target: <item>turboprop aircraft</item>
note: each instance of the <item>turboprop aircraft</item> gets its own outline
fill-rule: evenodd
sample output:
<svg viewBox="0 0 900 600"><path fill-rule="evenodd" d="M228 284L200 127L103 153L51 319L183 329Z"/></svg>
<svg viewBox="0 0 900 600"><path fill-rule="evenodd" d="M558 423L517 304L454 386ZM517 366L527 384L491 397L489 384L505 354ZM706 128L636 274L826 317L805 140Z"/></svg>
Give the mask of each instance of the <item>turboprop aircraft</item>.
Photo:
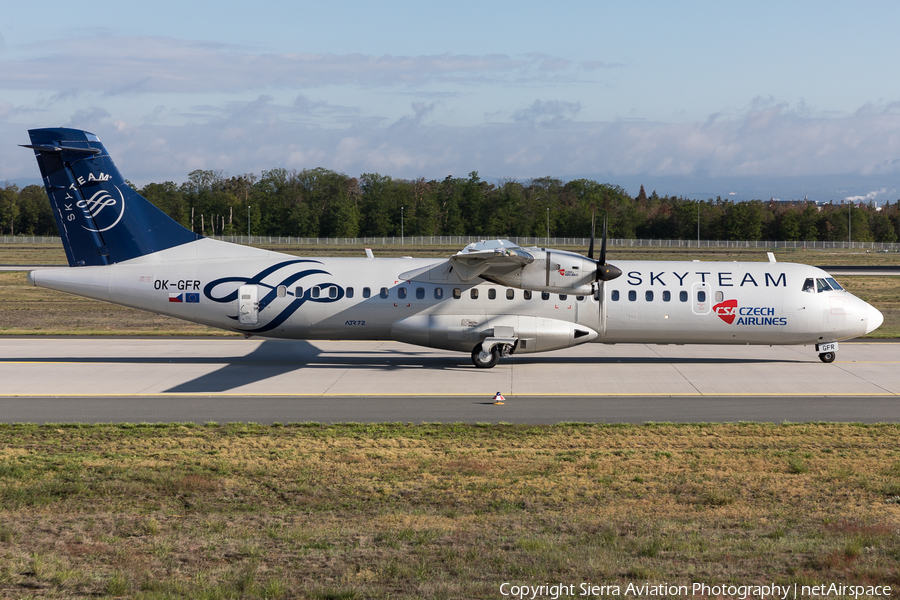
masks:
<svg viewBox="0 0 900 600"><path fill-rule="evenodd" d="M833 362L840 341L869 333L882 324L880 311L846 291L824 270L800 264L769 262L628 261L607 264L605 229L598 260L593 258L593 236L588 256L546 248L523 248L503 239L471 244L448 259L376 258L305 258L205 238L179 225L127 185L97 135L65 127L30 130L31 143L46 187L70 267L29 272L31 284L254 336L294 339L394 340L429 347L471 353L473 363L480 368L494 367L501 357L554 350L591 342L606 343L814 345L822 362Z"/></svg>

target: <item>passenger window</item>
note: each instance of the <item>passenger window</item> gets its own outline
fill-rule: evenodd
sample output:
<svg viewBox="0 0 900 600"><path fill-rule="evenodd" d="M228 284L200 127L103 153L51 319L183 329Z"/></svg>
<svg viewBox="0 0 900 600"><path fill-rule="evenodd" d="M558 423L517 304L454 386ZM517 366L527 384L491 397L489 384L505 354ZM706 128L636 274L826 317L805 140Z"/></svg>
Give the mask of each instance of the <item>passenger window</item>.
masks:
<svg viewBox="0 0 900 600"><path fill-rule="evenodd" d="M380 291L380 297L383 299L387 299L389 295L389 293L388 288L384 287L382 287Z"/></svg>
<svg viewBox="0 0 900 600"><path fill-rule="evenodd" d="M371 295L371 289L368 287L364 287L362 292L363 298L369 298Z"/></svg>
<svg viewBox="0 0 900 600"><path fill-rule="evenodd" d="M416 298L422 300L420 299L424 299L425 295L425 291L424 288L417 288L416 291Z"/></svg>
<svg viewBox="0 0 900 600"><path fill-rule="evenodd" d="M335 286L331 286L329 289L329 298L333 298L331 299L337 298L338 294L338 288Z"/></svg>
<svg viewBox="0 0 900 600"><path fill-rule="evenodd" d="M721 303L719 302L723 302L724 298L724 293L721 291L716 291L715 294L715 301Z"/></svg>
<svg viewBox="0 0 900 600"><path fill-rule="evenodd" d="M345 291L345 296L348 298L353 298L354 294L354 288L352 287L347 287Z"/></svg>
<svg viewBox="0 0 900 600"><path fill-rule="evenodd" d="M682 302L687 302L688 300L688 292L683 290L681 290L679 296L679 300Z"/></svg>
<svg viewBox="0 0 900 600"><path fill-rule="evenodd" d="M315 298L319 298L320 294L320 287L316 286L312 288L311 293L312 297Z"/></svg>
<svg viewBox="0 0 900 600"><path fill-rule="evenodd" d="M403 287L399 287L397 290L399 300L400 299L405 299L407 296L407 289Z"/></svg>
<svg viewBox="0 0 900 600"><path fill-rule="evenodd" d="M826 280L831 286L833 290L842 290L844 289L835 279L831 278L826 278Z"/></svg>
<svg viewBox="0 0 900 600"><path fill-rule="evenodd" d="M473 287L470 291L470 298L473 299L477 299L479 295L478 289Z"/></svg>
<svg viewBox="0 0 900 600"><path fill-rule="evenodd" d="M488 291L488 298L492 300L497 298L496 297L496 289L492 288L491 287Z"/></svg>
<svg viewBox="0 0 900 600"><path fill-rule="evenodd" d="M294 293L296 298L297 297L302 297L303 295L303 287L301 286L297 286Z"/></svg>
<svg viewBox="0 0 900 600"><path fill-rule="evenodd" d="M549 300L550 296L551 295L547 292L542 292L541 295L541 299L547 301L545 300Z"/></svg>
<svg viewBox="0 0 900 600"><path fill-rule="evenodd" d="M817 286L817 292L819 293L827 291L831 291L831 287L825 279L820 278L816 280Z"/></svg>
<svg viewBox="0 0 900 600"><path fill-rule="evenodd" d="M277 286L276 291L277 297L282 298L286 296L287 289L285 285L281 285Z"/></svg>
<svg viewBox="0 0 900 600"><path fill-rule="evenodd" d="M576 301L580 301L578 302L584 301L585 297L586 296L581 295L580 296L576 296Z"/></svg>
<svg viewBox="0 0 900 600"><path fill-rule="evenodd" d="M439 287L436 287L434 291L434 298L440 301L443 297L443 288Z"/></svg>
<svg viewBox="0 0 900 600"><path fill-rule="evenodd" d="M613 290L611 294L611 300L614 301L619 301L620 297L620 293L619 290Z"/></svg>
<svg viewBox="0 0 900 600"><path fill-rule="evenodd" d="M636 291L631 289L628 293L628 300L631 301L636 301Z"/></svg>
<svg viewBox="0 0 900 600"><path fill-rule="evenodd" d="M461 297L461 289L459 288L454 288L452 293L452 297L455 299L460 299Z"/></svg>
<svg viewBox="0 0 900 600"><path fill-rule="evenodd" d="M645 300L649 302L652 302L654 298L654 292L649 290L645 292Z"/></svg>
<svg viewBox="0 0 900 600"><path fill-rule="evenodd" d="M567 295L565 294L560 294L559 297L560 300L563 301L567 299Z"/></svg>
<svg viewBox="0 0 900 600"><path fill-rule="evenodd" d="M706 301L706 292L702 290L699 290L697 294L697 301L701 303Z"/></svg>
<svg viewBox="0 0 900 600"><path fill-rule="evenodd" d="M526 289L523 293L523 298L526 300L531 300L533 295L532 291Z"/></svg>
<svg viewBox="0 0 900 600"><path fill-rule="evenodd" d="M671 292L667 290L662 292L662 300L665 302L670 302L671 300Z"/></svg>

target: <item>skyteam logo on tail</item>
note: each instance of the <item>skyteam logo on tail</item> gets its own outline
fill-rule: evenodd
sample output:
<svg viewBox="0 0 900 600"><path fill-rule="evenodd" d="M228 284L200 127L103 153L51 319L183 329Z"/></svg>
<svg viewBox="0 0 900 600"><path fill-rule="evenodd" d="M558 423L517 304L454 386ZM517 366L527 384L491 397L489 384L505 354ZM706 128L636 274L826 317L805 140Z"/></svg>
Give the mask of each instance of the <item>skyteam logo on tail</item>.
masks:
<svg viewBox="0 0 900 600"><path fill-rule="evenodd" d="M119 198L115 198L105 189L99 190L87 199L78 201L76 205L90 215L89 223L96 224L97 229L82 225L86 230L98 233L108 231L118 224L124 215L125 203L124 196L118 186L113 186L118 194Z"/></svg>

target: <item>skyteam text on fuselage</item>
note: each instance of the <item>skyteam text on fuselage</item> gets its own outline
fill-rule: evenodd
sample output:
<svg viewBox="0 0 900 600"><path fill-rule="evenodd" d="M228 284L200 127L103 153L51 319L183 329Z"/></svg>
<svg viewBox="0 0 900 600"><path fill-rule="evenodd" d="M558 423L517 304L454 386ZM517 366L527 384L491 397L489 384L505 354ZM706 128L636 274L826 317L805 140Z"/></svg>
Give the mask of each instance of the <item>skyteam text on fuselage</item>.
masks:
<svg viewBox="0 0 900 600"><path fill-rule="evenodd" d="M838 342L874 331L883 321L880 311L844 290L828 273L809 265L774 262L605 261L605 232L599 260L593 259L593 242L588 256L545 248L523 248L503 239L472 244L448 259L374 258L304 258L210 239L191 232L172 220L126 184L100 140L90 132L63 128L30 130L31 142L53 209L70 267L29 272L31 284L251 335L291 339L393 340L430 347L470 353L476 367L492 367L504 356L554 350L587 343L738 344L814 344L823 362L833 362Z"/></svg>

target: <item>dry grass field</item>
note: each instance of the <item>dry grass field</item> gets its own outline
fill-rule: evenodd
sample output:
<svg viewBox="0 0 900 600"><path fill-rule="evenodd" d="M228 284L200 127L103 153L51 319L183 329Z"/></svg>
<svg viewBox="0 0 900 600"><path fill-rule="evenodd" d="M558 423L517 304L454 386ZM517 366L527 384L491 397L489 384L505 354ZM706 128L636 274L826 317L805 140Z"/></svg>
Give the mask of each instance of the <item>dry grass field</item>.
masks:
<svg viewBox="0 0 900 600"><path fill-rule="evenodd" d="M249 424L100 425L2 425L0 433L0 598L80 598L97 597L226 599L501 598L499 584L629 584L879 584L900 588L900 426L841 424L606 425L560 424L555 426L302 423L268 427Z"/></svg>
<svg viewBox="0 0 900 600"><path fill-rule="evenodd" d="M235 335L223 331L144 312L77 297L27 285L24 272L0 272L0 334L11 335ZM843 277L840 282L850 291L876 306L886 317L881 328L868 337L893 338L900 337L900 277ZM688 260L767 261L764 250L728 249L697 250L612 248L609 255L627 260ZM779 260L812 264L843 264L894 265L900 263L898 254L868 253L856 251L786 250L778 252ZM62 246L44 245L0 244L0 264L20 265L51 264L66 264ZM363 247L331 246L273 246L269 249L304 256L365 256ZM416 248L392 246L374 248L376 256L398 256L407 255L439 259L459 251L456 247L425 246ZM588 248L571 248L575 251L586 253Z"/></svg>

